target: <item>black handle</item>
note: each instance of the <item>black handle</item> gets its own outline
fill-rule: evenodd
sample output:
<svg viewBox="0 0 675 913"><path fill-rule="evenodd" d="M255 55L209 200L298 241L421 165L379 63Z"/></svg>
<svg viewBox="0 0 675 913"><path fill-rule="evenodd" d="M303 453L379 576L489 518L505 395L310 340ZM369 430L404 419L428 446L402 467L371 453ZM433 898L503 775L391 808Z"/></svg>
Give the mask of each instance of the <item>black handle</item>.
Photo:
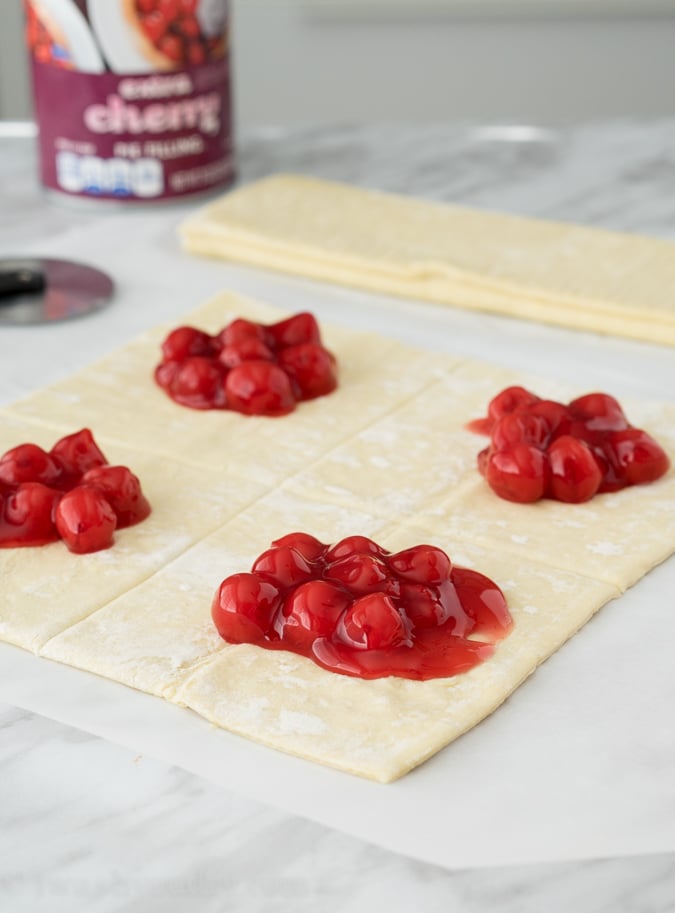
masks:
<svg viewBox="0 0 675 913"><path fill-rule="evenodd" d="M45 275L40 269L25 266L20 266L0 270L0 305L6 305L12 303L9 299L15 296L30 293L43 292L46 286Z"/></svg>

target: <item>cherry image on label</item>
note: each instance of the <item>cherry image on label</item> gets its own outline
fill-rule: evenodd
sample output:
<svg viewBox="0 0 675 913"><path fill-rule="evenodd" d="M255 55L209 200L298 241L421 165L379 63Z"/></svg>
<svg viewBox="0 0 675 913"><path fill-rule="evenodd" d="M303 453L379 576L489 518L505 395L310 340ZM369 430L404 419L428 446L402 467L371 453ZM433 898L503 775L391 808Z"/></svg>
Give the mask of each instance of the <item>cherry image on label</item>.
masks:
<svg viewBox="0 0 675 913"><path fill-rule="evenodd" d="M616 399L604 393L590 393L565 404L540 398L520 386L505 388L490 401L487 416L469 423L469 430L490 436L490 445L478 454L478 468L496 494L507 500L520 503L530 503L546 498L571 503L586 502L599 493L614 492L629 486L655 481L666 473L670 464L667 454L649 434L630 425Z"/></svg>
<svg viewBox="0 0 675 913"><path fill-rule="evenodd" d="M26 23L26 44L33 56L42 63L46 63L68 69L74 68L70 53L65 41L62 36L57 37L51 33L30 2L24 2L24 8Z"/></svg>
<svg viewBox="0 0 675 913"><path fill-rule="evenodd" d="M312 314L300 313L274 324L264 325L240 318L234 320L214 336L189 326L178 327L168 335L162 345L163 360L155 370L155 380L176 403L195 409L228 409L248 415L281 416L293 411L297 403L331 393L337 387L337 369L335 357L322 345L318 324Z"/></svg>
<svg viewBox="0 0 675 913"><path fill-rule="evenodd" d="M336 673L368 679L390 676L421 680L452 676L469 670L493 655L495 643L505 637L513 626L503 594L496 584L478 572L454 566L444 551L432 545L420 545L392 554L367 537L352 535L329 547L307 533L295 532L278 539L254 563L250 573L233 574L222 582L212 602L212 616L219 635L232 644L246 643L297 653Z"/></svg>
<svg viewBox="0 0 675 913"><path fill-rule="evenodd" d="M87 428L59 440L48 452L33 443L22 444L7 451L0 459L0 547L42 546L62 539L70 551L79 554L94 552L112 546L114 530L140 523L150 514L151 509L141 490L138 478L125 466L110 466Z"/></svg>
<svg viewBox="0 0 675 913"><path fill-rule="evenodd" d="M175 64L176 67L201 65L210 60L220 59L225 54L225 44L223 36L207 37L203 32L198 16L198 0L133 0L133 5L143 34L158 51Z"/></svg>

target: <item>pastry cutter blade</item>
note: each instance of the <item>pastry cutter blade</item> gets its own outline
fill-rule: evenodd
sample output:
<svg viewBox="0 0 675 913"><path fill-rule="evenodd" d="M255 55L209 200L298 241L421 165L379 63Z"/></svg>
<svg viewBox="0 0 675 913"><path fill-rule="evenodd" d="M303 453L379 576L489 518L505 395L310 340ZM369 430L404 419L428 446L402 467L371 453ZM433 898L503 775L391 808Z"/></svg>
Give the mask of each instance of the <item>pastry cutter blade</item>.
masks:
<svg viewBox="0 0 675 913"><path fill-rule="evenodd" d="M95 312L107 305L113 293L114 283L105 273L86 265L65 260L46 258L18 258L0 258L0 325L16 325L39 324L71 319Z"/></svg>

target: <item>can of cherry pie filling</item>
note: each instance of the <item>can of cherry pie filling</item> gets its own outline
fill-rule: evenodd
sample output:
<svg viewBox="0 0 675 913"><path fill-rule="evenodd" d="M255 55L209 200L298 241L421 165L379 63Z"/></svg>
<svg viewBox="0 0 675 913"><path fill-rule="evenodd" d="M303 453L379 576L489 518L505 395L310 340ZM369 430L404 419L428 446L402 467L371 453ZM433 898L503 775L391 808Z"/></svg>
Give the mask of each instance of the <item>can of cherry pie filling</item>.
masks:
<svg viewBox="0 0 675 913"><path fill-rule="evenodd" d="M231 113L228 0L24 0L27 38L32 71L36 119L38 124L41 178L45 187L74 197L124 201L162 201L203 193L231 182L234 172Z"/></svg>

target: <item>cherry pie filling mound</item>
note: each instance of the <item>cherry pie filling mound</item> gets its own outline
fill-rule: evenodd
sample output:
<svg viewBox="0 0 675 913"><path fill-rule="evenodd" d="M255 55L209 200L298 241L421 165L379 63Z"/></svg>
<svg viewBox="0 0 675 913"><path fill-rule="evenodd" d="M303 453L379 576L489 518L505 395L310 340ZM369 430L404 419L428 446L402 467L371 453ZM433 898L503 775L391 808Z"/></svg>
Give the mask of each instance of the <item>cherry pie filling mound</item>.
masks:
<svg viewBox="0 0 675 913"><path fill-rule="evenodd" d="M224 53L224 42L222 36L208 37L204 34L197 13L200 0L133 0L134 7L142 32L154 47L177 66L198 66L209 60L219 59Z"/></svg>
<svg viewBox="0 0 675 913"><path fill-rule="evenodd" d="M162 345L162 361L155 370L155 380L176 403L195 409L229 409L248 415L281 416L293 411L297 403L331 393L337 387L337 370L335 357L322 345L318 324L311 313L300 313L274 324L264 325L241 318L235 319L214 336L189 326L178 327L168 335Z"/></svg>
<svg viewBox="0 0 675 913"><path fill-rule="evenodd" d="M542 399L521 387L516 386L505 389L490 401L487 417L470 422L468 429L490 436L490 445L478 454L478 468L497 495L513 502L528 503L547 498L572 503L588 501L598 493L617 491L628 486L652 482L666 473L670 464L667 454L649 434L630 425L616 399L604 393L589 393L566 404Z"/></svg>
<svg viewBox="0 0 675 913"><path fill-rule="evenodd" d="M254 563L250 573L233 574L222 582L212 602L212 617L221 637L233 644L251 643L270 649L287 650L309 658L327 670L366 679L394 676L418 680L451 676L468 670L493 655L495 643L507 635L513 625L502 593L495 583L476 571L453 566L445 551L430 545L420 545L392 554L368 538L354 534L329 547L307 533L295 532L278 539Z"/></svg>
<svg viewBox="0 0 675 913"><path fill-rule="evenodd" d="M114 530L137 524L150 515L151 509L141 490L138 478L125 466L110 466L87 428L59 440L48 452L35 444L25 443L11 449L0 458L0 547L40 546L62 539L70 551L80 554L98 551L112 546Z"/></svg>

